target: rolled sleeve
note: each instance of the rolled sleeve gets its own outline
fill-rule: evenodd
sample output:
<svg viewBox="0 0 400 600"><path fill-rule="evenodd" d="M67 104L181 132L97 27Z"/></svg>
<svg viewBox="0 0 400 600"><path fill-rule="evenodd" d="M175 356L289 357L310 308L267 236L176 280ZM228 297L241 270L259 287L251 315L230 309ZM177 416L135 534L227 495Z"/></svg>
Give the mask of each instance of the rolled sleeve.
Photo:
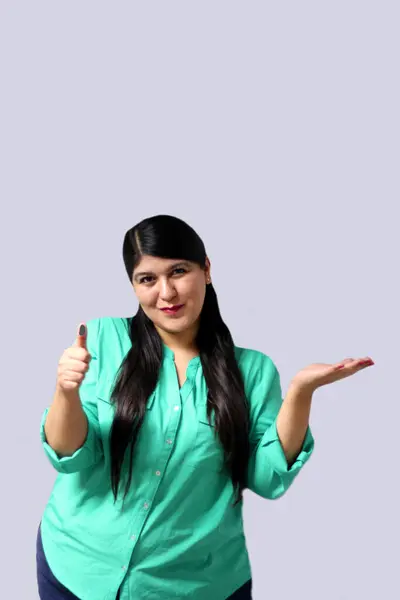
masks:
<svg viewBox="0 0 400 600"><path fill-rule="evenodd" d="M273 465L276 472L283 476L289 473L297 473L310 457L314 448L314 439L309 426L307 429L306 435L301 449L297 457L290 467L290 469L281 443L277 431L277 419L275 419L274 423L264 435L260 443L260 446L257 452L267 452L272 465Z"/></svg>
<svg viewBox="0 0 400 600"><path fill-rule="evenodd" d="M88 420L88 431L86 439L83 445L79 448L70 456L59 456L47 442L44 428L49 408L46 408L43 414L40 427L40 436L43 448L47 457L52 465L58 472L67 473L74 473L90 467L94 464L101 455L101 446L95 426L92 422L87 413L84 406L83 408Z"/></svg>
<svg viewBox="0 0 400 600"><path fill-rule="evenodd" d="M99 323L99 319L95 319L87 322L87 347L92 358L87 372L79 389L79 394L83 410L87 418L88 425L86 438L84 443L71 456L59 456L48 443L45 434L45 423L49 410L48 406L44 411L40 425L40 437L43 449L51 464L58 472L65 473L74 473L93 466L103 455L103 451L98 418L96 389L98 378L98 363L97 346Z"/></svg>
<svg viewBox="0 0 400 600"><path fill-rule="evenodd" d="M249 472L251 473L251 477L249 488L260 496L270 499L276 499L280 497L287 491L302 468L306 463L312 454L314 447L314 439L309 426L301 450L293 463L289 466L281 443L277 432L276 423L276 419L265 433L251 459Z"/></svg>
<svg viewBox="0 0 400 600"><path fill-rule="evenodd" d="M314 439L310 428L308 426L301 450L289 467L277 430L277 417L283 402L279 372L270 358L263 354L263 359L259 361L253 379L250 396L251 432L251 445L252 451L249 463L248 474L248 488L261 497L271 499L276 499L282 496L289 488L298 474L309 459L314 449Z"/></svg>

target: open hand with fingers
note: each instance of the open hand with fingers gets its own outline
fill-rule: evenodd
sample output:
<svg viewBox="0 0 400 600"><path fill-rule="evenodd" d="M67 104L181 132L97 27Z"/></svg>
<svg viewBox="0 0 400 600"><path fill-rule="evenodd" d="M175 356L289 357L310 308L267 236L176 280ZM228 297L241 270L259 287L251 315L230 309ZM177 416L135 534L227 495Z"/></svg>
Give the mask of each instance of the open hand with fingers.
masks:
<svg viewBox="0 0 400 600"><path fill-rule="evenodd" d="M291 382L301 389L308 390L312 392L320 387L351 376L366 368L375 364L370 357L357 359L349 358L345 359L339 363L333 364L316 363L308 366L297 373Z"/></svg>

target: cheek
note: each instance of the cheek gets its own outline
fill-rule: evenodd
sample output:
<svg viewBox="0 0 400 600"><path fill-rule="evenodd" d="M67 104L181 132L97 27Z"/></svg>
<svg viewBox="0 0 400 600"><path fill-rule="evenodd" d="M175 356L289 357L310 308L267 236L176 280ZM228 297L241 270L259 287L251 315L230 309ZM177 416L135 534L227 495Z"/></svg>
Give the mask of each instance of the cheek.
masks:
<svg viewBox="0 0 400 600"><path fill-rule="evenodd" d="M151 308L152 307L156 304L157 300L157 292L153 289L141 289L140 291L136 292L136 294L138 301L143 307L147 307Z"/></svg>
<svg viewBox="0 0 400 600"><path fill-rule="evenodd" d="M200 312L204 302L205 292L204 286L201 283L191 284L190 288L186 292L186 296L190 303L193 308L196 312Z"/></svg>

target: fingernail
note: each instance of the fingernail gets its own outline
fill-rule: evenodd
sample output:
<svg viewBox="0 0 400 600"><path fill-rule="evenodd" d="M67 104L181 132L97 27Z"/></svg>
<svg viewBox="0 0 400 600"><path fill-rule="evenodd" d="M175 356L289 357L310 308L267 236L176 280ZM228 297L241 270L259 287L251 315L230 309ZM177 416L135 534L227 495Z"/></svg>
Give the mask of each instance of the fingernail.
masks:
<svg viewBox="0 0 400 600"><path fill-rule="evenodd" d="M342 365L338 366L334 369L337 370L341 369L345 367L345 365Z"/></svg>
<svg viewBox="0 0 400 600"><path fill-rule="evenodd" d="M80 336L84 335L86 330L85 325L81 325L79 329L79 334Z"/></svg>

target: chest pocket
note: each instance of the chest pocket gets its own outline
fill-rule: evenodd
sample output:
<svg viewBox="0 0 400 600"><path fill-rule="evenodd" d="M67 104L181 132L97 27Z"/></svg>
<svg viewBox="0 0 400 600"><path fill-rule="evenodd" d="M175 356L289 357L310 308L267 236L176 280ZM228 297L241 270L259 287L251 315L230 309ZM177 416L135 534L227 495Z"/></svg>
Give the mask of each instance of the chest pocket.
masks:
<svg viewBox="0 0 400 600"><path fill-rule="evenodd" d="M114 377L107 374L102 374L99 379L96 386L96 397L103 402L110 404L111 402L111 394L113 390L114 386Z"/></svg>
<svg viewBox="0 0 400 600"><path fill-rule="evenodd" d="M96 386L96 391L98 415L99 424L104 442L108 444L108 438L110 429L115 416L116 406L115 404L111 402L111 397L115 384L115 376L104 372L99 379ZM154 403L154 391L148 400L146 407L146 415L148 415Z"/></svg>
<svg viewBox="0 0 400 600"><path fill-rule="evenodd" d="M215 429L215 418L213 412L209 421L207 415L207 406L206 402L201 402L196 407L196 433L192 449L188 457L187 464L199 471L214 471L216 472L224 470L224 455L223 448Z"/></svg>
<svg viewBox="0 0 400 600"><path fill-rule="evenodd" d="M116 379L115 375L106 374L101 375L98 381L96 387L96 395L97 399L107 404L111 404L111 395L113 390L115 386ZM147 402L146 410L151 410L154 402L155 390L150 396Z"/></svg>
<svg viewBox="0 0 400 600"><path fill-rule="evenodd" d="M111 402L111 397L115 384L116 379L114 374L105 372L99 378L96 387L97 404L99 425L104 447L107 452L109 452L109 439L110 431L115 416L116 408L115 404ZM147 420L151 414L151 410L154 403L155 392L154 391L147 401L145 418L142 430L146 427ZM135 451L136 457L141 454L146 454L146 450L145 445L139 445Z"/></svg>

